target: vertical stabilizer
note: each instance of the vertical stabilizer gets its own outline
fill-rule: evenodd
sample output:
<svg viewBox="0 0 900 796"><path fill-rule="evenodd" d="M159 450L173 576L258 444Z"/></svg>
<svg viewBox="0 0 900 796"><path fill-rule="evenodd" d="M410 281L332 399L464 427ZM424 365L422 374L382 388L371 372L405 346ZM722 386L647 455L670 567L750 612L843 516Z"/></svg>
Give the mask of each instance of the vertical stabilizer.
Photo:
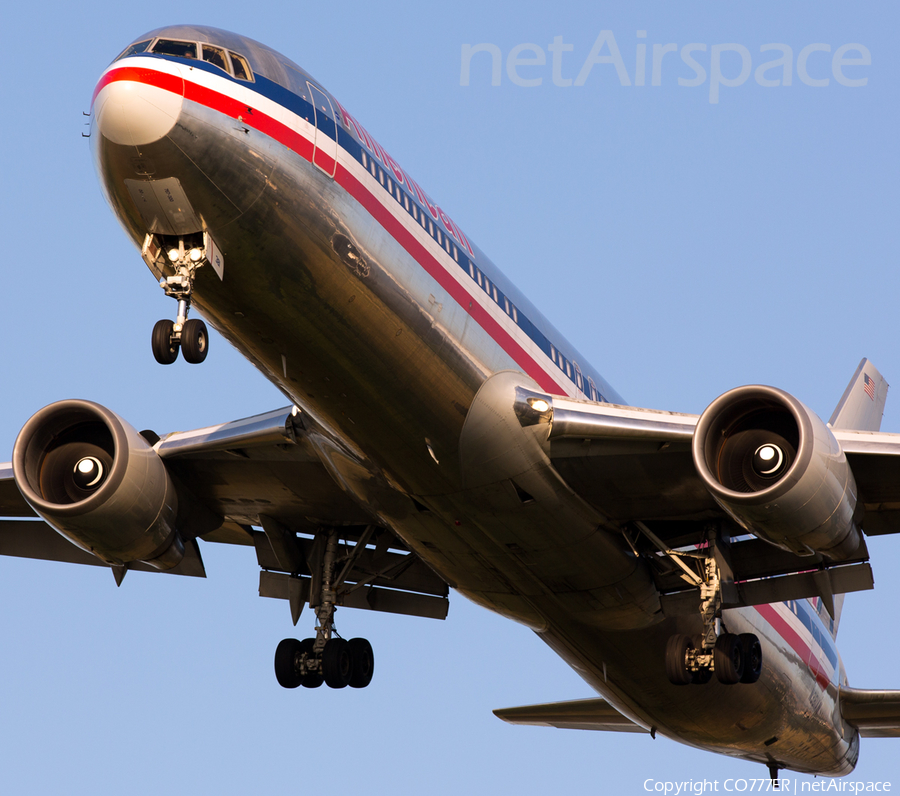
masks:
<svg viewBox="0 0 900 796"><path fill-rule="evenodd" d="M879 431L889 386L878 370L867 358L863 358L837 406L829 422L831 428L865 431Z"/></svg>
<svg viewBox="0 0 900 796"><path fill-rule="evenodd" d="M867 358L863 358L850 381L829 422L831 428L876 432L880 430L889 385L879 371ZM820 606L816 606L825 622L826 627L830 627L833 637L837 635L844 598L843 594L834 595L834 613L832 622L826 621Z"/></svg>

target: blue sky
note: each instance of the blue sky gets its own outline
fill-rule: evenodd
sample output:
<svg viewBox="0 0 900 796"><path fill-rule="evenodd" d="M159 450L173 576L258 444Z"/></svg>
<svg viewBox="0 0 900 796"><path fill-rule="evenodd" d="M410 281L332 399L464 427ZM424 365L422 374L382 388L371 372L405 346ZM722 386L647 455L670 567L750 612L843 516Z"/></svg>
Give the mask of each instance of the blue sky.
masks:
<svg viewBox="0 0 900 796"><path fill-rule="evenodd" d="M414 2L248 5L228 10L218 2L101 3L75 7L20 4L3 14L4 108L1 328L4 334L0 460L8 460L16 434L33 411L56 399L82 396L105 404L137 426L162 432L229 420L283 405L283 398L218 337L204 366L156 366L148 344L153 323L173 309L104 204L82 134L94 83L105 66L132 38L160 25L191 21L235 30L265 42L305 67L344 104L627 399L637 405L697 413L724 390L746 383L769 383L790 391L827 419L861 356L870 356L889 380L900 384L896 322L898 9L888 2L725 5L701 3L535 3L459 2L435 8ZM229 793L364 787L371 793L643 793L643 781L762 776L765 770L658 739L510 727L490 715L493 707L589 696L589 689L530 632L455 597L446 623L341 611L340 631L370 638L376 650L376 678L366 691L285 692L273 681L271 658L278 640L293 634L287 604L256 597L258 571L251 551L205 546L206 582L131 573L119 590L105 571L0 558L0 791L7 793ZM848 599L838 642L853 685L900 688L895 612L900 539L870 541L877 589ZM854 779L896 779L897 742L868 740ZM782 53L759 48L776 43L790 47L792 86L760 86L755 70ZM601 31L612 31L630 86L610 63L598 63L574 86ZM491 86L490 55L474 55L467 85L460 85L463 45L493 44L503 58L500 85ZM837 74L867 85L841 86L832 61L844 44L861 44L872 64L841 67ZM662 60L661 85L651 85L653 45L678 45ZM889 397L883 430L900 431L900 399ZM696 86L678 85L698 77L680 53L688 43L706 78ZM639 44L646 45L646 86L635 85ZM556 38L573 49L563 51L556 85L551 47ZM717 47L722 81L713 104L713 51ZM506 67L518 46L519 57L546 63ZM751 61L747 80L736 86L743 65L741 47ZM805 47L809 52L804 82L797 63Z"/></svg>

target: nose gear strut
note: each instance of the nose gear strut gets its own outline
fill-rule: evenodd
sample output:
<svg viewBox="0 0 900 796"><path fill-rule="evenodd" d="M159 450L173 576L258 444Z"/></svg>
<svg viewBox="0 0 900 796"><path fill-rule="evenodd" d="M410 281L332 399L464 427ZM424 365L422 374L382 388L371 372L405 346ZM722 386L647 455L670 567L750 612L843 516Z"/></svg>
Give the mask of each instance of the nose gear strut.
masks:
<svg viewBox="0 0 900 796"><path fill-rule="evenodd" d="M174 271L173 275L163 277L159 283L165 294L178 302L176 321L160 320L155 324L152 334L152 348L155 359L161 364L173 364L177 358L180 349L186 362L197 365L205 360L209 346L209 334L205 323L199 319L188 319L196 270L207 262L206 246L187 246L184 237L180 237L163 250L165 257Z"/></svg>

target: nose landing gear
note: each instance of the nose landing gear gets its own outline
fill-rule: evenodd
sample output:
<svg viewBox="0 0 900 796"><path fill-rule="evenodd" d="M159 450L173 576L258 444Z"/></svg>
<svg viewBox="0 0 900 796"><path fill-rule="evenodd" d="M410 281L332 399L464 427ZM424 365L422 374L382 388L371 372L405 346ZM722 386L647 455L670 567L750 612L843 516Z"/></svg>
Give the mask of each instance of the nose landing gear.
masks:
<svg viewBox="0 0 900 796"><path fill-rule="evenodd" d="M205 247L199 246L187 247L184 238L179 238L176 244L168 248L166 255L175 273L160 280L160 285L168 296L176 299L178 303L176 321L161 320L155 324L151 338L153 355L157 362L168 365L176 361L180 349L185 360L193 365L205 361L209 346L209 333L203 320L187 318L190 308L192 292L196 269L204 264L206 255Z"/></svg>

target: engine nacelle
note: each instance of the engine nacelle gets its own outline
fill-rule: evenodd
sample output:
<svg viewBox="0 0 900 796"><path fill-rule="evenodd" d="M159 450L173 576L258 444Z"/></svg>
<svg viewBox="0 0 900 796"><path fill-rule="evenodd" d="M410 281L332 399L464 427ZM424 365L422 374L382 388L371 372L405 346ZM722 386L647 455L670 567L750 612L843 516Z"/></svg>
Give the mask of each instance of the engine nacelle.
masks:
<svg viewBox="0 0 900 796"><path fill-rule="evenodd" d="M830 430L812 411L786 392L767 386L745 386L730 391L717 398L701 415L694 434L692 447L695 468L716 501L740 526L768 542L799 555L819 553L837 561L851 558L861 543L861 534L858 526L856 481L842 449Z"/></svg>
<svg viewBox="0 0 900 796"><path fill-rule="evenodd" d="M178 502L175 488L161 459L144 438L132 427L105 407L84 400L68 400L52 404L39 411L25 424L16 441L13 454L13 469L17 486L26 500L44 520L74 544L112 565L122 565L132 561L145 561L159 569L170 569L180 562L184 554L184 545L176 530Z"/></svg>

